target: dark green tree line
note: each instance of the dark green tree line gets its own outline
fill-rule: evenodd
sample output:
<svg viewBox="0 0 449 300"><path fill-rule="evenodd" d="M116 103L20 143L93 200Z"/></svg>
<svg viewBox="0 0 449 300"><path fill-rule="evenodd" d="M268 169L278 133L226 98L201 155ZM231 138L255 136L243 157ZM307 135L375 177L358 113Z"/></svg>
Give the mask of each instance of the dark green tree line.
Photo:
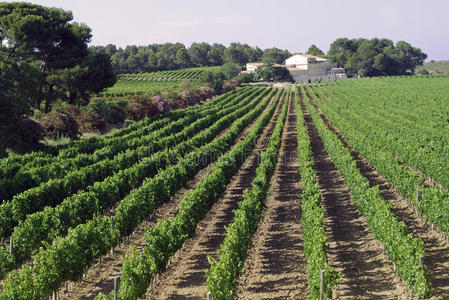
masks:
<svg viewBox="0 0 449 300"><path fill-rule="evenodd" d="M223 65L225 63L232 63L240 65L242 67L249 62L254 62L263 61L282 64L291 54L286 50L273 48L262 50L257 47L252 47L247 44L235 43L231 43L228 48L221 44L210 44L203 42L201 43L194 43L188 48L184 45L180 43L153 44L145 46L128 46L124 48L118 48L114 45L110 44L106 46L91 46L90 49L92 53L106 54L111 56L112 65L115 73L150 72L176 69L192 67L213 66Z"/></svg>
<svg viewBox="0 0 449 300"><path fill-rule="evenodd" d="M400 41L395 44L391 40L374 38L370 40L361 38L355 39L339 38L332 43L328 52L327 57L338 64L339 67L344 67L350 76L376 76L399 75L405 75L412 74L417 66L422 65L427 56L421 49L415 47L404 41Z"/></svg>

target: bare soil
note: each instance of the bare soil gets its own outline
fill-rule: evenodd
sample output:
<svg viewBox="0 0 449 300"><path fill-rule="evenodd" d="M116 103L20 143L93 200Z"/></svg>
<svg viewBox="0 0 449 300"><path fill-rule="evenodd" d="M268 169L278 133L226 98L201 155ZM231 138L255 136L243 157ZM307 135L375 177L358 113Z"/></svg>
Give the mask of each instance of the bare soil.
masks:
<svg viewBox="0 0 449 300"><path fill-rule="evenodd" d="M424 244L426 255L424 259L424 263L427 267L428 272L432 279L432 285L434 289L434 296L430 299L449 299L449 244L446 237L440 232L435 229L422 218L413 207L409 201L401 196L395 187L389 182L364 158L348 144L346 140L336 127L332 125L325 115L321 114L322 119L324 120L330 130L334 132L350 151L357 163L357 166L361 172L369 181L371 186L379 186L383 198L390 203L394 204L393 211L399 219L405 223L409 231L416 237L420 238Z"/></svg>
<svg viewBox="0 0 449 300"><path fill-rule="evenodd" d="M344 178L333 163L320 138L303 102L301 101L311 143L319 187L323 197L322 203L325 215L324 225L328 239L328 252L329 265L342 273L342 281L335 289L333 295L335 299L411 299L411 294L395 273L391 261L383 252L381 244L377 241L369 230L366 220L356 208L351 198L351 194L344 182Z"/></svg>
<svg viewBox="0 0 449 300"><path fill-rule="evenodd" d="M183 246L173 258L166 272L160 276L151 289L146 293L146 299L204 299L206 291L206 272L210 267L207 257L209 255L217 259L217 252L226 235L225 227L233 221L233 210L238 209L238 202L242 200L243 191L251 186L251 181L255 176L255 172L260 162L260 152L265 149L267 140L271 134L279 114L283 101L280 102L274 115L257 140L257 144L252 152L246 159L244 163L233 177L228 185L224 196L215 203L204 219L199 224L194 236L186 241Z"/></svg>
<svg viewBox="0 0 449 300"><path fill-rule="evenodd" d="M135 246L138 251L142 250L146 246L145 237L145 229L156 224L158 219L173 216L176 214L185 196L188 192L196 187L200 180L209 175L212 170L212 164L198 172L185 187L180 190L166 203L156 210L153 215L137 227L135 231L123 241L124 242L114 248L114 253L109 253L87 270L86 275L79 283L68 283L68 290L64 287L59 290L59 295L60 299L93 299L98 293L102 292L107 294L114 290L114 278L119 277L123 259L128 252L131 245ZM253 121L250 125L246 127L240 135L235 139L234 144L235 144L246 136L257 121ZM268 110L274 100L274 96L267 106L264 111ZM217 136L220 136L225 133L229 129L226 129ZM107 214L114 214L113 209Z"/></svg>
<svg viewBox="0 0 449 300"><path fill-rule="evenodd" d="M261 221L252 241L244 267L244 271L237 281L237 299L306 299L308 294L307 269L303 246L300 202L301 184L297 154L297 141L296 112L293 98L290 103L285 127L283 133L279 160L272 178L266 204Z"/></svg>

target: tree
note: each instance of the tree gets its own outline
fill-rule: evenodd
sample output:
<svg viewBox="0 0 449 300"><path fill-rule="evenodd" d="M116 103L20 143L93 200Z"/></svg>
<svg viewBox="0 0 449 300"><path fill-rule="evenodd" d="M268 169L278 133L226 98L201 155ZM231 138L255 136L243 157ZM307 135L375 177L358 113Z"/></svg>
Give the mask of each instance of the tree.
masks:
<svg viewBox="0 0 449 300"><path fill-rule="evenodd" d="M231 79L239 75L240 71L241 71L241 67L237 64L229 62L227 62L221 67L221 71L225 76L227 79Z"/></svg>
<svg viewBox="0 0 449 300"><path fill-rule="evenodd" d="M260 67L256 69L254 76L255 81L256 80L260 80L269 82L270 81L293 81L291 75L288 70L284 67L276 66L271 65L273 64L267 64L265 65Z"/></svg>
<svg viewBox="0 0 449 300"><path fill-rule="evenodd" d="M215 93L218 94L222 92L224 80L226 79L226 76L221 72L216 72L206 71L202 73L200 78L201 82L214 89Z"/></svg>
<svg viewBox="0 0 449 300"><path fill-rule="evenodd" d="M224 51L225 61L235 63L241 66L245 65L249 61L248 52L247 48L245 52L245 46L239 43L231 43L229 47Z"/></svg>
<svg viewBox="0 0 449 300"><path fill-rule="evenodd" d="M395 46L392 40L374 38L370 40L364 39L354 39L350 40L346 38L340 38L333 42L327 55L330 59L346 69L348 75L351 76L355 75L363 77L368 76L397 75L401 75L412 74L417 65L422 65L427 56L418 48L413 47L409 44L403 41L398 42Z"/></svg>
<svg viewBox="0 0 449 300"><path fill-rule="evenodd" d="M316 46L315 44L312 44L308 49L306 53L306 54L315 56L319 57L323 57L325 56L323 51Z"/></svg>
<svg viewBox="0 0 449 300"><path fill-rule="evenodd" d="M210 45L206 43L202 42L204 43L192 43L192 44L188 51L191 60L194 65L199 66L207 66L208 64L208 53L210 49Z"/></svg>
<svg viewBox="0 0 449 300"><path fill-rule="evenodd" d="M276 48L271 48L269 49L264 49L262 57L262 61L266 63L272 63L283 64L287 58L291 56L291 53L287 50L283 50Z"/></svg>
<svg viewBox="0 0 449 300"><path fill-rule="evenodd" d="M0 53L0 107L1 111L0 116L0 157L6 156L6 147L12 147L19 142L17 137L19 136L22 129L22 116L30 111L32 104L39 92L40 78L38 69L27 63L18 63L4 54Z"/></svg>
<svg viewBox="0 0 449 300"><path fill-rule="evenodd" d="M184 48L179 48L176 54L176 63L177 67L181 68L185 68L189 66L191 64L190 59L190 58L186 49Z"/></svg>
<svg viewBox="0 0 449 300"><path fill-rule="evenodd" d="M210 49L208 53L208 56L209 64L215 66L222 65L224 61L224 52L226 48L224 45L220 44L213 44Z"/></svg>
<svg viewBox="0 0 449 300"><path fill-rule="evenodd" d="M73 16L71 12L55 8L49 8L34 4L18 2L19 3L0 3L0 40L3 51L7 53L8 57L17 61L38 63L44 79L41 84L38 102L45 100L45 112L49 111L51 102L55 101L58 97L60 89L67 84L63 82L64 77L57 78L64 70L74 68L82 63L84 59L89 53L87 45L91 38L91 29L86 25L72 22Z"/></svg>

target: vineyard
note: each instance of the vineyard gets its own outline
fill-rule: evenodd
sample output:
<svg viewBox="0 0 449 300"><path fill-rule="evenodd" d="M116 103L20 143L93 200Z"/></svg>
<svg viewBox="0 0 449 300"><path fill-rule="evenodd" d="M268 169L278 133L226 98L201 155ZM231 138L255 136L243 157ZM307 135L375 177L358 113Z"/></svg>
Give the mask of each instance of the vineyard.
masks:
<svg viewBox="0 0 449 300"><path fill-rule="evenodd" d="M97 96L123 96L131 94L143 94L149 92L178 91L181 80L189 80L192 87L199 87L199 83L198 81L201 75L205 71L213 71L219 69L219 67L204 67L200 68L189 68L177 70L159 71L158 72L144 73L118 74L116 85L106 89Z"/></svg>
<svg viewBox="0 0 449 300"><path fill-rule="evenodd" d="M286 84L282 87L242 87L188 108L175 110L134 123L107 136L81 140L45 151L13 156L0 160L0 299L237 299L449 299L449 171L447 167L449 159L449 77L383 77L304 85ZM201 69L122 75L117 85L123 84L135 92L149 82L163 86L184 78L194 80L200 76Z"/></svg>
<svg viewBox="0 0 449 300"><path fill-rule="evenodd" d="M211 71L219 69L219 67L203 67L199 68L189 68L177 70L171 70L146 73L124 74L118 75L118 79L122 80L133 81L179 81L184 79L193 80L198 80L203 72L207 70L207 71Z"/></svg>

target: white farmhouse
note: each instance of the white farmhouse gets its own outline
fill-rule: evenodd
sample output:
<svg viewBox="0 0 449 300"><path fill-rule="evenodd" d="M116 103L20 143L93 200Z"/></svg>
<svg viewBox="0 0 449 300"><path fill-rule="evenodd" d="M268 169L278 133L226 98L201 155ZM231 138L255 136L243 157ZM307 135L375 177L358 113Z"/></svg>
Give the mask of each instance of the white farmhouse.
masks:
<svg viewBox="0 0 449 300"><path fill-rule="evenodd" d="M342 79L347 79L344 68L337 68L336 64L327 59L305 54L296 54L291 57L287 59L285 64L290 73L295 81L303 83L307 82L322 81L328 81Z"/></svg>
<svg viewBox="0 0 449 300"><path fill-rule="evenodd" d="M295 81L302 83L320 81L329 81L343 79L347 78L344 68L337 68L336 64L327 59L299 53L300 54L295 54L286 60L284 67L289 71ZM263 63L247 63L247 72L254 72L259 67L263 65Z"/></svg>

